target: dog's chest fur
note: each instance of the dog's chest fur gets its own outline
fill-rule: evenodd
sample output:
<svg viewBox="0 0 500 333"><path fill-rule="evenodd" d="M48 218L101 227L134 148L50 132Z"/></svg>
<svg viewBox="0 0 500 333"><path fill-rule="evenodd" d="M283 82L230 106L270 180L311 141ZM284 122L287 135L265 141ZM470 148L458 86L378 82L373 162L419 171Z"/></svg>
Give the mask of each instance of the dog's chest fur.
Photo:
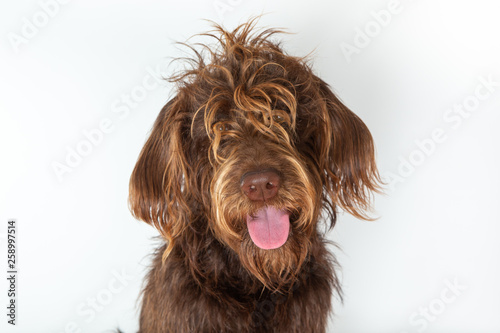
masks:
<svg viewBox="0 0 500 333"><path fill-rule="evenodd" d="M218 242L215 238L200 235L199 239L191 240L205 244L201 251L190 253L191 246L178 244L167 258L166 262L162 263L162 254L165 249L165 244L159 248L153 260L153 267L149 273L143 295L143 304L148 310L141 313L141 332L176 332L225 332L258 333L324 332L331 307L331 297L334 288L332 278L332 263L323 244L319 239L313 255L306 262L289 292L271 292L244 270L235 254Z"/></svg>

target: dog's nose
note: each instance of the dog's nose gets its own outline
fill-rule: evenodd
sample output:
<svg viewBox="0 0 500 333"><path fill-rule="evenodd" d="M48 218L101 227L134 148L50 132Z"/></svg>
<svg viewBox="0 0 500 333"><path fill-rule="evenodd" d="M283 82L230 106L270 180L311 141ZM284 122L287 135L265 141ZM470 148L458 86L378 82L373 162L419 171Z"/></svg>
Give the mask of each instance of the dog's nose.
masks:
<svg viewBox="0 0 500 333"><path fill-rule="evenodd" d="M241 186L242 190L249 199L253 201L263 201L268 200L274 197L277 193L279 189L281 180L278 172L274 170L265 170L261 171L248 172L242 176L241 182Z"/></svg>

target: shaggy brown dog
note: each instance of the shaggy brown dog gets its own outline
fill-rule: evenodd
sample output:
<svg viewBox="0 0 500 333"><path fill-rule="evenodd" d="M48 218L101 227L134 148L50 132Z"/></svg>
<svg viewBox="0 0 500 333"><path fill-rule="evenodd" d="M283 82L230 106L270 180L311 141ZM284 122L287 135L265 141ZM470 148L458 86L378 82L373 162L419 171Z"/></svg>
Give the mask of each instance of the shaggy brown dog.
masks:
<svg viewBox="0 0 500 333"><path fill-rule="evenodd" d="M166 241L156 253L143 293L140 327L141 333L164 332L285 332L324 332L331 307L331 298L334 293L340 294L340 286L335 272L336 260L326 249L327 242L317 227L324 211L327 226L334 226L338 207L365 220L372 191L377 191L379 179L375 164L372 137L365 124L334 95L326 83L313 74L305 59L287 55L271 38L278 30L256 31L254 20L230 32L220 27L208 35L215 38L216 46L202 46L195 60L191 60L192 67L173 78L178 85L177 95L162 109L133 171L130 184L130 206L134 216L156 227Z"/></svg>

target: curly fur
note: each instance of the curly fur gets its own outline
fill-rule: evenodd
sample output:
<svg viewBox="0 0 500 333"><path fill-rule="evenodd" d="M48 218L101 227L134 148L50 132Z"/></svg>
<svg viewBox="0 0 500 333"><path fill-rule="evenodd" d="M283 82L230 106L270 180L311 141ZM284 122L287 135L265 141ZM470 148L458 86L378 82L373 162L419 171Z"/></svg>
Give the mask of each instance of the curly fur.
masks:
<svg viewBox="0 0 500 333"><path fill-rule="evenodd" d="M361 219L368 219L371 193L378 190L379 178L375 164L373 140L365 124L334 95L328 85L313 73L306 59L287 55L273 38L280 30L257 30L253 19L230 32L217 25L214 32L205 34L215 39L216 45L201 45L201 49L192 48L196 57L189 60L191 67L170 79L177 83L177 94L163 108L141 153L131 177L129 203L134 216L156 227L166 242L156 252L143 293L139 332L325 332L332 294L341 294L334 256L327 251L327 243L318 227L323 212L330 227L334 226L338 207ZM244 217L253 214L264 206L272 206L290 212L291 229L286 243L277 249L263 250L251 241ZM278 195L266 201L253 201L244 196L240 187L242 176L250 170L275 169L283 179Z"/></svg>

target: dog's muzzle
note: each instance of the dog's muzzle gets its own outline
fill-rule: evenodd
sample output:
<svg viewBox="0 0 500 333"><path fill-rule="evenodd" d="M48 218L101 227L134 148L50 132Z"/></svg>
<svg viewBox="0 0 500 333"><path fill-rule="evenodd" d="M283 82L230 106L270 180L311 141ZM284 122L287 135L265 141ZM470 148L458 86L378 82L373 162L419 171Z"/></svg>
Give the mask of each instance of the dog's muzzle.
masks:
<svg viewBox="0 0 500 333"><path fill-rule="evenodd" d="M288 237L290 226L289 215L288 211L276 209L275 207L266 205L255 214L246 216L247 226L251 238L255 245L262 249L275 249L281 247L286 241ZM278 172L273 169L269 169L259 171L249 172L243 175L240 186L244 194L252 201L261 201L265 202L276 196L279 190L281 182L281 178Z"/></svg>

